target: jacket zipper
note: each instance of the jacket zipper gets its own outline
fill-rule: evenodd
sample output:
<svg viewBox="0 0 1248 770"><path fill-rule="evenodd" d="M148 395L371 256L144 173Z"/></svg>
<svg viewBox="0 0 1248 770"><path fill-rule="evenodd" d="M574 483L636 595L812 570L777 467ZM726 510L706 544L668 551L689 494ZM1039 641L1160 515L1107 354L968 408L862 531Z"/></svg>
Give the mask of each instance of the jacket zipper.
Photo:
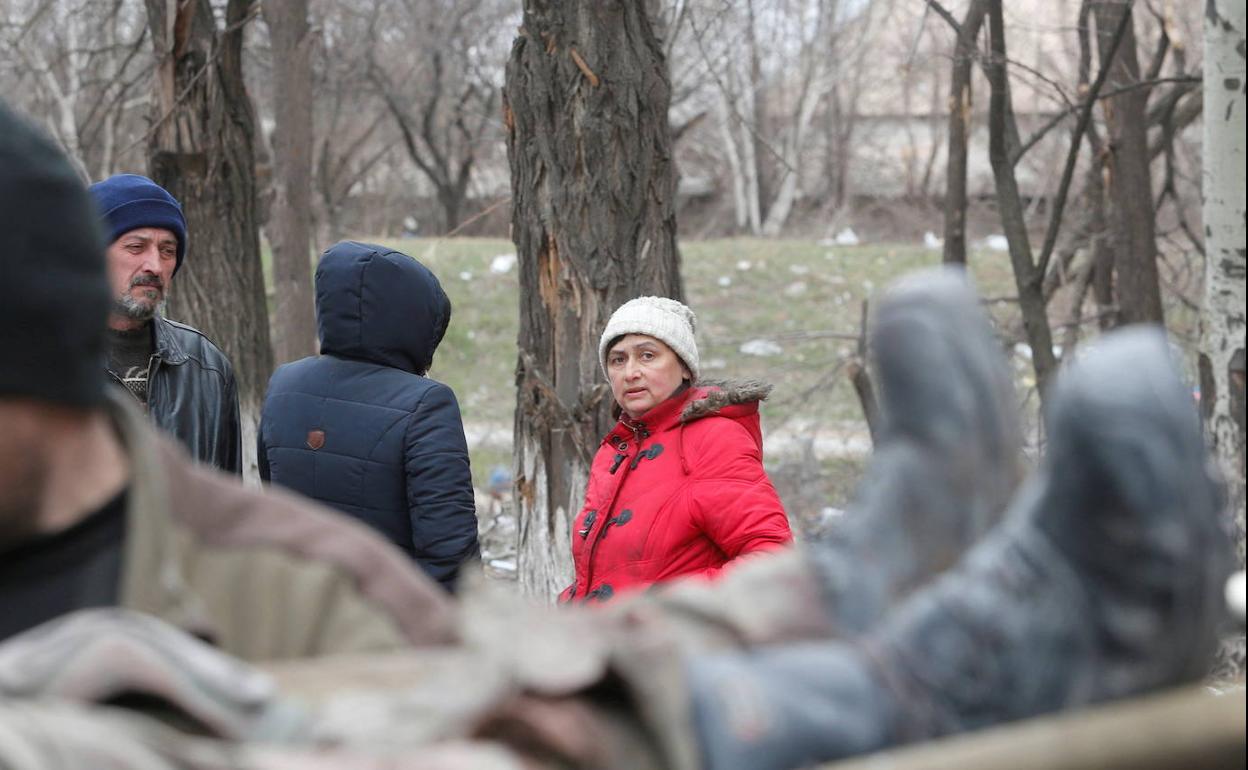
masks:
<svg viewBox="0 0 1248 770"><path fill-rule="evenodd" d="M154 391L153 386L154 376L159 367L160 359L157 354L153 353L149 358L147 384L146 382L147 392L146 402L144 405L149 414L152 412L152 403Z"/></svg>

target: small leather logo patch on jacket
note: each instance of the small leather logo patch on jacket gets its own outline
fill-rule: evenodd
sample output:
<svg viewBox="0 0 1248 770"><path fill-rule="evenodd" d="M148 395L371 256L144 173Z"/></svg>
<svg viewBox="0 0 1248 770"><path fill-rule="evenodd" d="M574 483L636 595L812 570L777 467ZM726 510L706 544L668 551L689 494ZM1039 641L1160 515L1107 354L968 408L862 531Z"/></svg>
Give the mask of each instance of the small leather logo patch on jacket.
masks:
<svg viewBox="0 0 1248 770"><path fill-rule="evenodd" d="M306 442L307 446L314 451L322 448L325 442L325 432L322 430L316 429L308 432Z"/></svg>

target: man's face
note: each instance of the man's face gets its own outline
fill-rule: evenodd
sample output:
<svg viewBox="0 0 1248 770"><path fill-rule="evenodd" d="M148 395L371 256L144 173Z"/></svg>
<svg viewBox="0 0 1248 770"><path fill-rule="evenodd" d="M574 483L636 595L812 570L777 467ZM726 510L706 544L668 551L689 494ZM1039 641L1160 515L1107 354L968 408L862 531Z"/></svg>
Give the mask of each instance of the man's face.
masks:
<svg viewBox="0 0 1248 770"><path fill-rule="evenodd" d="M37 530L37 518L49 468L44 427L39 406L33 401L17 398L0 398L0 434L6 437L0 444L0 549L26 539Z"/></svg>
<svg viewBox="0 0 1248 770"><path fill-rule="evenodd" d="M107 249L108 270L114 297L114 302L110 321L114 328L134 328L151 319L163 304L170 286L177 261L177 238L171 231L161 228L146 227L129 231L118 238Z"/></svg>

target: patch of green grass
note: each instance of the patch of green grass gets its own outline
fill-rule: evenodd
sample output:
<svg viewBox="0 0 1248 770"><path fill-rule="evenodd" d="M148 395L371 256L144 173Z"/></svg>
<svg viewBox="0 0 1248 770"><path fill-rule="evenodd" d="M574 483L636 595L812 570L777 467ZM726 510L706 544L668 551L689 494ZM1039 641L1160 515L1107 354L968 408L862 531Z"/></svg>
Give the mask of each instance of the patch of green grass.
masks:
<svg viewBox="0 0 1248 770"><path fill-rule="evenodd" d="M683 243L684 276L690 304L699 315L700 349L705 377L757 377L777 386L763 413L773 418L813 420L859 420L862 414L842 366L856 354L863 304L900 275L940 263L940 253L910 244L875 244L850 247L824 246L812 241L739 238ZM1012 294L1012 279L1007 256L990 253L973 255L975 276L985 294ZM766 340L779 348L779 353L759 357L742 351L742 345L753 340Z"/></svg>
<svg viewBox="0 0 1248 770"><path fill-rule="evenodd" d="M792 418L815 423L861 421L861 410L842 366L855 352L863 299L870 300L893 279L907 272L939 263L940 254L915 244L874 244L849 247L820 245L813 240L730 239L682 242L683 274L689 302L700 318L698 334L704 377L717 379L755 377L770 381L776 388L763 410L769 426ZM509 432L514 415L516 346L518 323L518 265L502 275L489 271L494 256L515 253L514 244L503 239L398 239L381 242L419 259L438 275L454 306L452 321L429 374L455 390L466 423L496 425ZM984 295L1006 296L1015 294L1007 255L985 251L971 255L974 275ZM473 448L474 479L482 486L493 465L511 465L508 452L493 445ZM781 349L775 355L757 356L741 352L743 343L766 338ZM1013 304L1001 306L1003 314L1017 313ZM266 274L270 267L267 243L264 248Z"/></svg>
<svg viewBox="0 0 1248 770"><path fill-rule="evenodd" d="M516 253L510 241L495 239L458 239L446 240L408 239L382 242L417 259L437 275L452 303L452 319L446 335L435 356L429 376L450 386L456 392L465 421L511 424L515 403L514 389L519 306L518 301L518 267L500 275L490 272L491 261L496 255Z"/></svg>

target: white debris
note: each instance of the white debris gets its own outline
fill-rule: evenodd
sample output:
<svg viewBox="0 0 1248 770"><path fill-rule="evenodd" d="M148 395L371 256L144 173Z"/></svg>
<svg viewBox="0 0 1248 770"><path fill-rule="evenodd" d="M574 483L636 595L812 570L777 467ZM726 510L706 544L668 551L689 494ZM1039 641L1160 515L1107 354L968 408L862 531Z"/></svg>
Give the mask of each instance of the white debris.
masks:
<svg viewBox="0 0 1248 770"><path fill-rule="evenodd" d="M939 238L931 231L925 231L923 241L924 247L929 250L941 250L943 247L943 239Z"/></svg>
<svg viewBox="0 0 1248 770"><path fill-rule="evenodd" d="M835 235L835 244L843 246L855 246L860 244L860 239L852 229L847 227Z"/></svg>
<svg viewBox="0 0 1248 770"><path fill-rule="evenodd" d="M732 277L725 275L719 277L717 281L718 285L726 288L732 286Z"/></svg>
<svg viewBox="0 0 1248 770"><path fill-rule="evenodd" d="M751 269L752 263L748 260L739 260L736 264L736 269L740 271L747 271Z"/></svg>
<svg viewBox="0 0 1248 770"><path fill-rule="evenodd" d="M796 297L805 293L807 289L807 284L803 281L797 281L787 286L784 291L785 295L791 297Z"/></svg>
<svg viewBox="0 0 1248 770"><path fill-rule="evenodd" d="M471 281L473 278L473 274L469 271L461 271L458 276L461 280L466 281Z"/></svg>
<svg viewBox="0 0 1248 770"><path fill-rule="evenodd" d="M826 522L842 517L845 510L833 507L825 507L820 510L821 521Z"/></svg>
<svg viewBox="0 0 1248 770"><path fill-rule="evenodd" d="M1244 570L1240 570L1228 578L1225 588L1225 598L1232 615L1238 619L1241 625L1244 623L1246 607L1246 579Z"/></svg>
<svg viewBox="0 0 1248 770"><path fill-rule="evenodd" d="M865 291L869 294L873 291L874 287L874 282L868 279L862 282L862 286Z"/></svg>
<svg viewBox="0 0 1248 770"><path fill-rule="evenodd" d="M756 339L748 341L740 346L740 352L747 355L760 356L771 356L783 354L783 348L774 341L765 339Z"/></svg>
<svg viewBox="0 0 1248 770"><path fill-rule="evenodd" d="M1033 352L1031 348L1028 344L1019 342L1015 345L1013 349L1016 355L1028 360L1031 360L1033 356Z"/></svg>
<svg viewBox="0 0 1248 770"><path fill-rule="evenodd" d="M492 258L490 266L490 272L494 274L505 274L511 271L516 264L517 260L516 254L512 253L500 254Z"/></svg>
<svg viewBox="0 0 1248 770"><path fill-rule="evenodd" d="M790 266L789 271L796 275L805 275L809 273L809 269L806 265L800 264L795 264Z"/></svg>
<svg viewBox="0 0 1248 770"><path fill-rule="evenodd" d="M1003 234L993 234L985 238L982 243L987 248L993 251L1002 252L1008 251L1009 247L1008 239Z"/></svg>
<svg viewBox="0 0 1248 770"><path fill-rule="evenodd" d="M517 564L515 559L494 559L489 562L490 567L501 572L515 572L517 568Z"/></svg>
<svg viewBox="0 0 1248 770"><path fill-rule="evenodd" d="M476 331L470 328L466 333L466 337L470 340L475 340L476 336Z"/></svg>

